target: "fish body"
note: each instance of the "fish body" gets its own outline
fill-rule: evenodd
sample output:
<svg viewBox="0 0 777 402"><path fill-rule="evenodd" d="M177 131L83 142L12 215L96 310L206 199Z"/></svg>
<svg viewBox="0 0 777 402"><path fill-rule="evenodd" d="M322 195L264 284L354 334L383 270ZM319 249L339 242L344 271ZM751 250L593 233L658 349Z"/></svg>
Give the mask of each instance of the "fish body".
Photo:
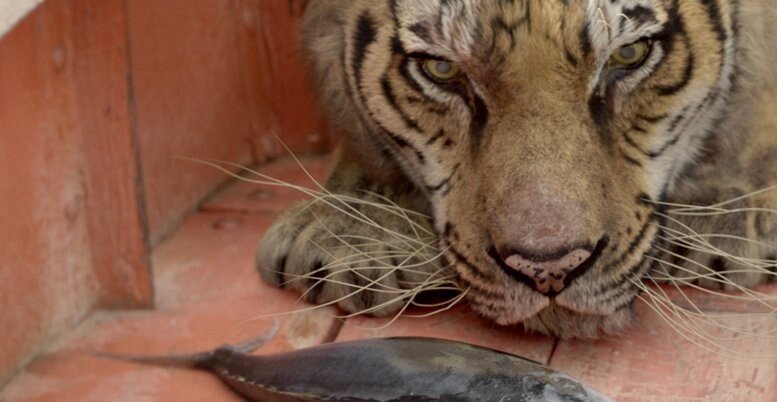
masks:
<svg viewBox="0 0 777 402"><path fill-rule="evenodd" d="M610 399L572 378L531 360L494 350L451 341L422 338L387 338L328 344L280 354L251 356L233 347L226 346L205 354L198 355L197 366L208 369L217 374L236 391L250 400L267 402L286 401L535 401L609 401Z"/></svg>

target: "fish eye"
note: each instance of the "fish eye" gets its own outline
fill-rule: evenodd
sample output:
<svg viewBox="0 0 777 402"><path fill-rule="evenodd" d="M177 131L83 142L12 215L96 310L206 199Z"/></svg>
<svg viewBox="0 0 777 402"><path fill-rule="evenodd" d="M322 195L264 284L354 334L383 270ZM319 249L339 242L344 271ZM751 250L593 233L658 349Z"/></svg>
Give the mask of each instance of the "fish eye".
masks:
<svg viewBox="0 0 777 402"><path fill-rule="evenodd" d="M422 67L425 74L429 79L439 83L449 83L460 79L464 74L460 66L456 63L451 61L440 59L427 59L422 61Z"/></svg>
<svg viewBox="0 0 777 402"><path fill-rule="evenodd" d="M618 49L611 55L609 64L611 69L632 69L640 67L646 60L652 47L652 44L650 40L645 39L631 43Z"/></svg>

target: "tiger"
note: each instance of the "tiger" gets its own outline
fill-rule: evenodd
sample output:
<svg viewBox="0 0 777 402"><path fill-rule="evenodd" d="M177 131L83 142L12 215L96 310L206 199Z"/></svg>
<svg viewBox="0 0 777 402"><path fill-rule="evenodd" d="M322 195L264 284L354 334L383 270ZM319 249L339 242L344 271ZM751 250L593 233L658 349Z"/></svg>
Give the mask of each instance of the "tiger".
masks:
<svg viewBox="0 0 777 402"><path fill-rule="evenodd" d="M483 318L502 326L516 326L562 338L599 338L619 333L634 320L639 280L655 270L657 261L669 261L663 270L698 286L727 289L773 281L777 246L777 191L761 191L777 183L777 10L770 0L308 0L302 24L302 43L310 62L320 106L341 137L324 189L329 194L344 194L356 201L354 211L381 200L415 213L411 219L432 232L443 259L467 290L466 303ZM341 209L306 200L278 216L260 243L256 261L263 280L273 285L302 292L311 303L334 303L346 312L370 311L377 316L396 312L402 305L382 292L353 292L354 288L372 282L391 287L407 286L413 276L439 267L420 261L411 272L379 270L352 258L351 270L326 271L334 261L365 252L362 244L354 240L349 247L335 247L343 239L381 239L387 226L393 234L412 236L413 228L393 210L372 212L367 220L348 218ZM679 242L669 246L664 240L681 227L706 238L720 254ZM725 213L667 215L670 206L722 205L733 211ZM764 262L762 271L744 269L745 260Z"/></svg>

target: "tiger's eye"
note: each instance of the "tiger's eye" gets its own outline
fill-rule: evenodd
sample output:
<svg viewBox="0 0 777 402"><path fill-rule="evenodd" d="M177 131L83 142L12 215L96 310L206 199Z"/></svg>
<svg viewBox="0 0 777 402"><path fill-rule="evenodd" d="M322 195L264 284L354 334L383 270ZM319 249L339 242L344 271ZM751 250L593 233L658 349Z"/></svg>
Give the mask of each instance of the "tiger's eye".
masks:
<svg viewBox="0 0 777 402"><path fill-rule="evenodd" d="M617 50L611 55L610 62L611 68L619 68L630 69L639 67L646 60L651 48L651 43L647 40L641 40L622 47Z"/></svg>
<svg viewBox="0 0 777 402"><path fill-rule="evenodd" d="M462 69L455 63L447 60L430 59L423 61L422 67L424 71L429 78L435 81L443 83L451 82L458 79L462 76Z"/></svg>

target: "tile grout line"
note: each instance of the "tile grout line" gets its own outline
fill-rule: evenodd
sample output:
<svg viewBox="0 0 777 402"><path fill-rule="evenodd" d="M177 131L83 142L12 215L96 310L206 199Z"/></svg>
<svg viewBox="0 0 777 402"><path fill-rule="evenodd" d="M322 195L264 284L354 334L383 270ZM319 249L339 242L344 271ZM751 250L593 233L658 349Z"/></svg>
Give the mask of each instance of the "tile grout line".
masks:
<svg viewBox="0 0 777 402"><path fill-rule="evenodd" d="M560 338L554 337L553 340L553 345L551 349L547 360L545 363L547 366L551 366L551 363L560 344L561 340Z"/></svg>
<svg viewBox="0 0 777 402"><path fill-rule="evenodd" d="M325 336L322 343L324 344L333 342L336 340L345 324L346 319L335 318L332 323Z"/></svg>

